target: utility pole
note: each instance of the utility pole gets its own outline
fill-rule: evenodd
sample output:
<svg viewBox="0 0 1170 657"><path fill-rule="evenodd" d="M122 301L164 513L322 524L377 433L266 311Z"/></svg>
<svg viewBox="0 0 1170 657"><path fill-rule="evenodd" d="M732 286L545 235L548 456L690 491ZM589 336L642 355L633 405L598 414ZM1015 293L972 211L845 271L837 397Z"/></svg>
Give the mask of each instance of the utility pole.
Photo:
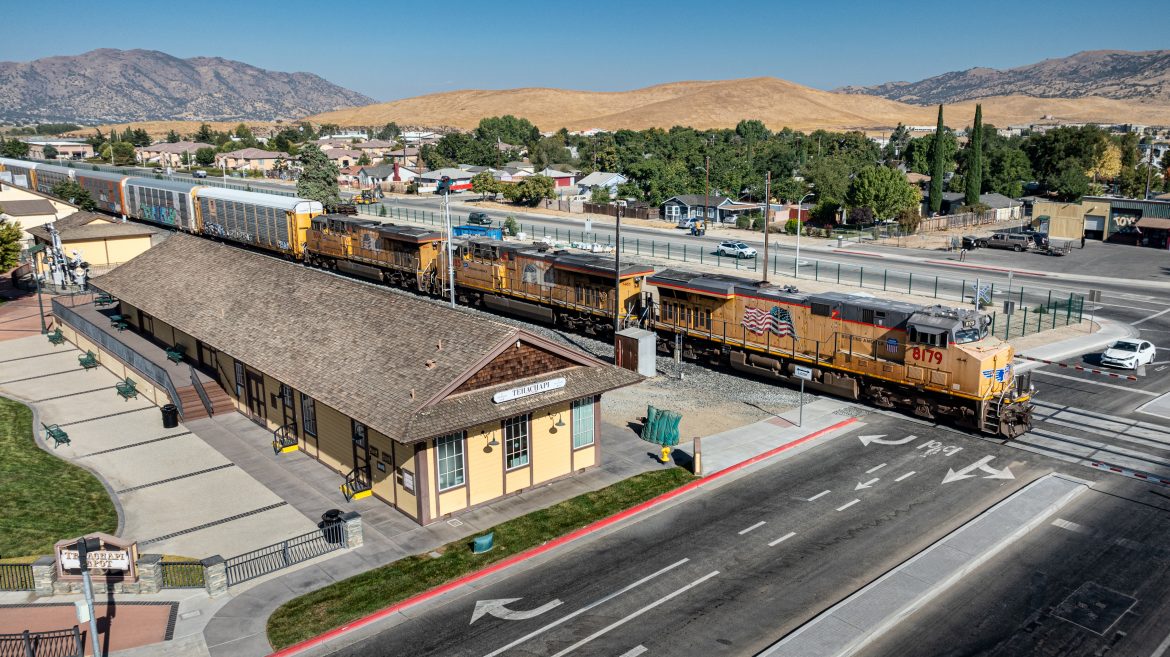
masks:
<svg viewBox="0 0 1170 657"><path fill-rule="evenodd" d="M456 305L455 294L454 265L453 260L452 229L449 208L449 201L450 179L444 175L440 182L443 188L443 211L447 238L446 242L447 246L447 261L449 293L450 306L454 309Z"/></svg>
<svg viewBox="0 0 1170 657"><path fill-rule="evenodd" d="M768 284L769 266L769 236L770 228L769 221L770 199L770 180L771 174L769 170L766 174L765 186L764 213L763 229L764 235L763 253L764 271L761 283Z"/></svg>
<svg viewBox="0 0 1170 657"><path fill-rule="evenodd" d="M614 257L615 279L614 301L615 315L614 319L615 347L616 348L617 333L621 328L621 305L620 301L621 291L621 282L620 263L621 241L620 229L621 225L621 206L617 206L615 217L616 221L615 228L615 240Z"/></svg>
<svg viewBox="0 0 1170 657"><path fill-rule="evenodd" d="M1150 199L1151 177L1153 165L1154 146L1153 142L1150 142L1148 150L1147 175L1144 199Z"/></svg>
<svg viewBox="0 0 1170 657"><path fill-rule="evenodd" d="M705 190L704 213L701 227L704 232L708 227L707 223L709 212L709 155L705 157Z"/></svg>

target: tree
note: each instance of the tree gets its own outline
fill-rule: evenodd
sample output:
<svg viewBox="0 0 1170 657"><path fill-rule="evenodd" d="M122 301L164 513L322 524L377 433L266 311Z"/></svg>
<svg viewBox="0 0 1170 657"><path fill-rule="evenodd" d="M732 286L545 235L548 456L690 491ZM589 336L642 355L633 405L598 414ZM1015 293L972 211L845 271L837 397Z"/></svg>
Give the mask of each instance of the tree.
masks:
<svg viewBox="0 0 1170 657"><path fill-rule="evenodd" d="M318 134L323 137L328 136L332 136L341 132L340 128L337 124L327 123L322 123L318 131Z"/></svg>
<svg viewBox="0 0 1170 657"><path fill-rule="evenodd" d="M994 150L988 160L987 175L987 186L992 191L1013 198L1022 197L1024 190L1024 183L1032 179L1032 168L1028 157L1023 151L1016 147L1005 147Z"/></svg>
<svg viewBox="0 0 1170 657"><path fill-rule="evenodd" d="M870 209L877 218L882 219L894 218L904 210L914 208L920 201L918 190L906 180L906 176L899 171L883 166L873 166L858 172L851 182L846 197L846 203L851 208L865 207Z"/></svg>
<svg viewBox="0 0 1170 657"><path fill-rule="evenodd" d="M909 129L900 122L891 134L889 141L883 150L883 157L887 160L897 160L902 159L907 146L911 139L911 134Z"/></svg>
<svg viewBox="0 0 1170 657"><path fill-rule="evenodd" d="M100 129L95 129L94 134L86 138L86 142L90 144L95 151L99 150L106 140Z"/></svg>
<svg viewBox="0 0 1170 657"><path fill-rule="evenodd" d="M966 161L965 182L965 201L968 206L978 203L982 189L982 158L983 154L982 135L982 117L981 104L976 104L974 123L968 142L968 156Z"/></svg>
<svg viewBox="0 0 1170 657"><path fill-rule="evenodd" d="M129 139L123 141L127 141L133 146L142 147L150 145L152 141L148 132L144 129L133 129Z"/></svg>
<svg viewBox="0 0 1170 657"><path fill-rule="evenodd" d="M11 158L22 158L27 156L29 151L29 146L26 142L16 139L10 139L3 142L2 152L5 156Z"/></svg>
<svg viewBox="0 0 1170 657"><path fill-rule="evenodd" d="M538 171L553 165L571 162L571 156L563 142L555 137L541 138L530 150L529 157L533 165L534 169Z"/></svg>
<svg viewBox="0 0 1170 657"><path fill-rule="evenodd" d="M367 166L372 164L371 158L369 157L368 153L363 152L355 163L359 166Z"/></svg>
<svg viewBox="0 0 1170 657"><path fill-rule="evenodd" d="M19 222L3 216L3 208L0 206L0 272L7 272L18 264L22 248L23 236Z"/></svg>
<svg viewBox="0 0 1170 657"><path fill-rule="evenodd" d="M375 138L387 141L395 140L401 133L399 126L394 122L389 122L380 130L375 134Z"/></svg>
<svg viewBox="0 0 1170 657"><path fill-rule="evenodd" d="M941 211L943 187L943 179L945 172L943 145L943 135L945 131L945 126L943 120L943 107L940 103L938 110L938 116L931 163L930 204L932 214Z"/></svg>
<svg viewBox="0 0 1170 657"><path fill-rule="evenodd" d="M916 233L921 222L921 216L917 208L905 208L897 215L897 222L903 234L912 234Z"/></svg>
<svg viewBox="0 0 1170 657"><path fill-rule="evenodd" d="M480 194L481 198L485 198L489 193L494 197L499 191L500 185L491 172L486 170L478 173L472 178L471 183L473 191Z"/></svg>
<svg viewBox="0 0 1170 657"><path fill-rule="evenodd" d="M590 197L591 203L598 204L608 204L611 200L609 187L597 186L592 189Z"/></svg>
<svg viewBox="0 0 1170 657"><path fill-rule="evenodd" d="M1091 181L1079 167L1070 162L1061 167L1058 174L1051 182L1051 189L1061 200L1070 201L1075 201L1091 192Z"/></svg>
<svg viewBox="0 0 1170 657"><path fill-rule="evenodd" d="M212 143L214 139L210 126L206 123L202 123L197 131L193 136L194 141L202 143Z"/></svg>
<svg viewBox="0 0 1170 657"><path fill-rule="evenodd" d="M176 131L172 129L168 133L166 137L166 143L178 143L181 139L180 135Z"/></svg>
<svg viewBox="0 0 1170 657"><path fill-rule="evenodd" d="M497 141L530 148L540 139L539 129L526 119L516 117L511 114L499 117L486 117L481 120L474 132L474 137L482 141L489 142L494 148Z"/></svg>
<svg viewBox="0 0 1170 657"><path fill-rule="evenodd" d="M509 186L504 189L504 195L508 200L518 204L533 206L537 205L541 200L555 197L555 182L548 176L534 175L523 178L520 182Z"/></svg>
<svg viewBox="0 0 1170 657"><path fill-rule="evenodd" d="M332 208L340 203L340 198L338 180L339 170L315 144L308 144L301 151L300 157L303 170L297 182L297 196L317 201L327 208Z"/></svg>
<svg viewBox="0 0 1170 657"><path fill-rule="evenodd" d="M44 159L57 159L59 152L56 148L51 145L46 145L43 149Z"/></svg>
<svg viewBox="0 0 1170 657"><path fill-rule="evenodd" d="M69 179L60 182L52 188L52 194L57 197L63 199L85 211L92 211L96 209L96 205L89 193L88 190L75 181Z"/></svg>
<svg viewBox="0 0 1170 657"><path fill-rule="evenodd" d="M195 160L197 165L207 167L215 164L216 152L214 148L210 147L201 147L195 151Z"/></svg>
<svg viewBox="0 0 1170 657"><path fill-rule="evenodd" d="M1121 170L1122 165L1120 148L1109 139L1102 139L1096 146L1091 167L1086 172L1086 177L1091 177L1094 183L1101 181L1110 181L1117 177Z"/></svg>
<svg viewBox="0 0 1170 657"><path fill-rule="evenodd" d="M136 157L134 144L124 141L114 142L112 146L114 164L123 166L134 164Z"/></svg>

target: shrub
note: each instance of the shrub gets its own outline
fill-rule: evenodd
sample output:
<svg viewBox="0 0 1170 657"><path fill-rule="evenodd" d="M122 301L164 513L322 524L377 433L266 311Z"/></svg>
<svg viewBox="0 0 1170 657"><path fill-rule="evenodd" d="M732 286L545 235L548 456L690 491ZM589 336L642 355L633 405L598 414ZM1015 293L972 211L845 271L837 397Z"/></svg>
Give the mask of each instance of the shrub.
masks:
<svg viewBox="0 0 1170 657"><path fill-rule="evenodd" d="M503 223L503 226L505 234L513 236L520 232L520 227L514 216L507 216Z"/></svg>
<svg viewBox="0 0 1170 657"><path fill-rule="evenodd" d="M753 224L752 219L745 215L739 215L736 219L736 229L751 229Z"/></svg>

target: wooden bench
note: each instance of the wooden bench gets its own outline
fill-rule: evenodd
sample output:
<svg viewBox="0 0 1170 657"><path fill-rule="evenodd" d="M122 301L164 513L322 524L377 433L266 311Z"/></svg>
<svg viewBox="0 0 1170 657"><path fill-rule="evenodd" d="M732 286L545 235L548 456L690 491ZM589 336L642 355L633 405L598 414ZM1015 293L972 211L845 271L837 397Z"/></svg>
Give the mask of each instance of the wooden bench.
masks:
<svg viewBox="0 0 1170 657"><path fill-rule="evenodd" d="M85 370L89 370L98 367L99 363L96 355L92 351L88 351L83 355L78 356L79 363Z"/></svg>
<svg viewBox="0 0 1170 657"><path fill-rule="evenodd" d="M115 384L117 394L124 398L127 401L132 398L136 398L138 394L134 381L129 378L127 378Z"/></svg>
<svg viewBox="0 0 1170 657"><path fill-rule="evenodd" d="M177 364L182 362L185 354L185 347L180 344L175 344L174 346L166 350L166 357L171 361Z"/></svg>
<svg viewBox="0 0 1170 657"><path fill-rule="evenodd" d="M48 341L54 345L62 345L65 341L65 337L59 327L56 330L48 334Z"/></svg>
<svg viewBox="0 0 1170 657"><path fill-rule="evenodd" d="M56 424L46 425L42 422L42 426L46 433L46 435L54 441L54 448L59 447L62 443L67 445L71 443L67 433Z"/></svg>
<svg viewBox="0 0 1170 657"><path fill-rule="evenodd" d="M99 307L104 306L114 305L118 303L118 300L111 295L104 293L97 296L93 301L94 305Z"/></svg>

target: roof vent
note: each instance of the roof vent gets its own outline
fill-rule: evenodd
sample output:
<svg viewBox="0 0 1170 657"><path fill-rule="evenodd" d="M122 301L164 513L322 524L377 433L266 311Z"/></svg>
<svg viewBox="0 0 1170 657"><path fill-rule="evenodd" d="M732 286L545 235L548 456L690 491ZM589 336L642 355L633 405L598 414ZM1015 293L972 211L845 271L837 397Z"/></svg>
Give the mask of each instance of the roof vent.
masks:
<svg viewBox="0 0 1170 657"><path fill-rule="evenodd" d="M436 361L432 359L430 359L425 362L425 366L429 371L429 369L433 369L436 365Z"/></svg>
<svg viewBox="0 0 1170 657"><path fill-rule="evenodd" d="M443 347L443 343L441 339L437 342L437 351L441 351Z"/></svg>

